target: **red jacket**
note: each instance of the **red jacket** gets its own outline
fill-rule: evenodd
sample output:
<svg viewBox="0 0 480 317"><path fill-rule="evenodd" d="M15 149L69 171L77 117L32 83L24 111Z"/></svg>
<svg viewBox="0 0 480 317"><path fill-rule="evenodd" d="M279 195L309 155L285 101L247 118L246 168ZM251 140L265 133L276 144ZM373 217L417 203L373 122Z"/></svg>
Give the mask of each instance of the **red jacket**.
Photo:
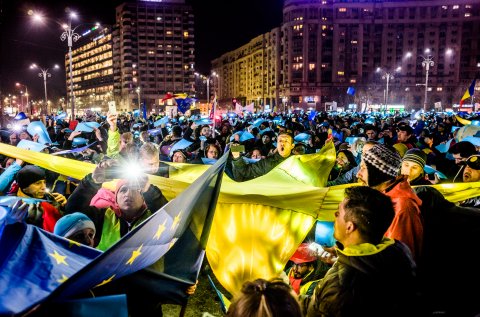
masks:
<svg viewBox="0 0 480 317"><path fill-rule="evenodd" d="M384 193L391 198L394 204L395 216L385 235L386 237L398 240L406 244L410 249L415 260L418 261L422 252L423 246L423 221L420 209L422 203L420 199L413 190L406 179L404 179L398 183L390 190Z"/></svg>

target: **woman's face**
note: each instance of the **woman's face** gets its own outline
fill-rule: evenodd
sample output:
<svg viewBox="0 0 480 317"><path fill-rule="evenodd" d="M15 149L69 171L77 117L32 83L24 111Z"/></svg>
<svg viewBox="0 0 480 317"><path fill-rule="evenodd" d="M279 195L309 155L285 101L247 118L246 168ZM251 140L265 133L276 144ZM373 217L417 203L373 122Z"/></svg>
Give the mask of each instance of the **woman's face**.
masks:
<svg viewBox="0 0 480 317"><path fill-rule="evenodd" d="M172 162L181 163L186 163L186 161L187 161L185 157L181 152L178 151L174 153L172 157Z"/></svg>
<svg viewBox="0 0 480 317"><path fill-rule="evenodd" d="M218 159L219 153L216 147L214 146L210 146L208 149L206 154L207 158L212 159Z"/></svg>

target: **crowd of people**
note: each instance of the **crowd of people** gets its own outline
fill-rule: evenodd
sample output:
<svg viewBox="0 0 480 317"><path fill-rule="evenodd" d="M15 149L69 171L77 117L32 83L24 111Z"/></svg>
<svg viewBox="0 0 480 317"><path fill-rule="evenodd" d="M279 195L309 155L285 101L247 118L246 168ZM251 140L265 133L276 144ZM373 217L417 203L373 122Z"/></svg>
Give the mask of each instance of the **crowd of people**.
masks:
<svg viewBox="0 0 480 317"><path fill-rule="evenodd" d="M10 222L25 221L55 234L104 251L168 202L161 189L149 183L147 174L168 177L175 172L170 163L212 164L226 152L229 156L225 170L226 176L240 183L265 175L291 156L317 153L330 141L336 148L336 161L325 186L359 183L363 185L346 189L344 199L335 214L334 235L336 245L323 246L324 252L318 253L305 241L292 256L281 279L252 281L245 284L240 295L235 297L227 316L403 316L441 314L455 315L480 313L473 296L463 289L479 280L472 263L463 264L462 272L454 283L448 280L450 260L441 258L446 247L467 253L478 239L474 234L480 203L480 195L455 204L446 201L438 190L427 185L480 181L480 127L474 116L467 120L455 114L441 113L392 114L378 113L338 113L314 112L242 114L226 115L219 121L191 116L137 118L129 114L108 113L104 116L90 111L75 120L59 119L55 116L47 118L13 119L3 125L0 133L3 143L33 149L32 144L48 140L39 151L52 154L62 151L62 156L96 164L94 171L81 179L74 179L27 163L17 158L4 156L0 178L1 194L43 200L37 204L16 203L11 209ZM126 162L133 162L141 168L142 174L131 179L123 174ZM45 128L32 135L28 126L36 121ZM104 189L101 184L119 178L115 190ZM446 228L449 223L458 228ZM455 238L445 239L447 233Z"/></svg>

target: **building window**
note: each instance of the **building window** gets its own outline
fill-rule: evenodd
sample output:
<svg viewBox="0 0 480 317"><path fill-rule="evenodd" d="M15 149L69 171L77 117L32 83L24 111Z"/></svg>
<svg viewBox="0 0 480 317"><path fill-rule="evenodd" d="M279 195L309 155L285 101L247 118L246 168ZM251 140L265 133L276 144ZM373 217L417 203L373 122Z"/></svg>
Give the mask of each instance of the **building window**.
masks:
<svg viewBox="0 0 480 317"><path fill-rule="evenodd" d="M338 70L337 75L342 76L344 76L344 72L343 71L339 71Z"/></svg>
<svg viewBox="0 0 480 317"><path fill-rule="evenodd" d="M437 87L437 91L442 91L443 90L442 87Z"/></svg>
<svg viewBox="0 0 480 317"><path fill-rule="evenodd" d="M347 10L347 8L343 7L341 8L339 8L338 11L341 12L346 12Z"/></svg>
<svg viewBox="0 0 480 317"><path fill-rule="evenodd" d="M309 65L309 69L310 71L315 70L315 63L310 63Z"/></svg>

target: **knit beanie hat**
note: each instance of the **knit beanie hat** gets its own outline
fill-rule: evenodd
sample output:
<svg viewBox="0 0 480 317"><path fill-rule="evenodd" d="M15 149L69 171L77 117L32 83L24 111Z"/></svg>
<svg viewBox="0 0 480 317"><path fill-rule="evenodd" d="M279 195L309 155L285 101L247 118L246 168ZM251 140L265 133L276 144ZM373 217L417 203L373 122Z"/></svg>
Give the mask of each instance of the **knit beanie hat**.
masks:
<svg viewBox="0 0 480 317"><path fill-rule="evenodd" d="M32 165L28 165L24 167L17 173L16 178L17 183L20 189L22 189L22 190L26 188L30 185L40 180L44 180L46 179L46 175L44 170L37 166Z"/></svg>
<svg viewBox="0 0 480 317"><path fill-rule="evenodd" d="M427 156L425 152L419 149L415 148L408 150L405 154L401 162L405 161L409 161L415 163L416 163L422 167L422 169L425 167L426 163Z"/></svg>
<svg viewBox="0 0 480 317"><path fill-rule="evenodd" d="M55 225L54 230L54 234L67 238L79 231L88 228L95 230L95 226L93 222L89 217L82 213L78 212L73 212L75 213L65 215L58 220Z"/></svg>
<svg viewBox="0 0 480 317"><path fill-rule="evenodd" d="M389 148L381 144L375 144L372 148L367 151L362 158L367 166L368 176L368 186L376 186L386 181L389 181L397 176L400 168L401 163L401 159L399 155L396 151Z"/></svg>

